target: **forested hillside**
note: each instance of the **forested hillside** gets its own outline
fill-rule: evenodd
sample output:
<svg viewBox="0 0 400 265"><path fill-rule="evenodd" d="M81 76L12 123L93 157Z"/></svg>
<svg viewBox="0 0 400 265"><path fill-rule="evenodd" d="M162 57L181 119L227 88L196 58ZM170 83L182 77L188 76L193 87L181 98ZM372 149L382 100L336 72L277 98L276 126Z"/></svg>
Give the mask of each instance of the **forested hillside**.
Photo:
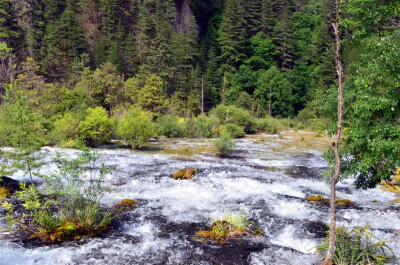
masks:
<svg viewBox="0 0 400 265"><path fill-rule="evenodd" d="M322 117L335 119L336 105L335 82L336 78L334 32L331 24L334 20L334 1L330 0L214 0L68 0L0 0L0 86L2 94L6 94L7 83L14 83L16 87L33 94L26 100L40 112L40 128L47 134L61 134L56 129L71 124L70 130L61 129L65 139L74 138L77 132L85 135L84 120L90 116L113 115L116 119L134 117L125 113L131 106L148 112L152 121L158 120L166 127L176 116L190 118L209 111L220 104L245 109L247 119L267 117L294 117L302 110L303 119ZM345 73L345 153L353 156L347 169L350 174L361 169L361 179L376 178L373 183L388 177L398 164L400 148L399 141L399 82L399 1L348 0L343 3L341 32ZM229 128L239 135L258 130L256 126L238 122L241 128ZM222 121L229 121L222 113L231 111L221 106L213 111ZM111 134L124 135L123 129L106 132L103 139L109 139ZM207 121L202 130L211 132L213 121ZM176 127L170 136L182 135ZM158 134L168 134L168 129L163 128ZM205 136L204 133L191 132L190 135ZM100 137L86 135L85 139ZM110 120L107 128L114 127Z"/></svg>
<svg viewBox="0 0 400 265"><path fill-rule="evenodd" d="M258 108L260 113L290 117L302 110L318 88L325 88L333 82L335 75L331 21L332 1L274 0L241 1L237 0L219 1L158 1L117 0L83 1L48 0L44 1L19 1L5 0L0 2L2 7L2 38L12 50L17 67L9 73L16 78L18 74L26 72L22 64L27 57L33 58L31 75L35 73L44 77L43 81L62 84L65 88L89 94L88 80L93 78L100 82L107 75L115 81L111 87L102 91L101 85L95 85L90 96L99 104L110 110L122 102L135 101L129 95L136 80L144 80L148 77L162 81L162 91L172 103L172 111L182 115L185 107L190 114L198 114L201 110L201 88L204 87L205 109L208 110L220 102L231 103L250 109ZM3 75L2 83L8 82L8 75Z"/></svg>

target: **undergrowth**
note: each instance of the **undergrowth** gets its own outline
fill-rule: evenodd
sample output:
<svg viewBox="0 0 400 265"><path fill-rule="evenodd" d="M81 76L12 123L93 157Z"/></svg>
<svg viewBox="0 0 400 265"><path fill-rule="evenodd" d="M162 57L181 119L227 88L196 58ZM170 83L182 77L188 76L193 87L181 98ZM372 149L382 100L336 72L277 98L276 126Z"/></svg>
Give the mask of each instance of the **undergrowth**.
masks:
<svg viewBox="0 0 400 265"><path fill-rule="evenodd" d="M368 226L353 229L342 227L337 228L335 233L336 237L336 247L333 259L334 265L377 265L386 264L393 260L398 260L393 250L388 246L388 242L380 239L371 232ZM329 247L329 235L319 247L318 245L317 251L322 254L325 255Z"/></svg>

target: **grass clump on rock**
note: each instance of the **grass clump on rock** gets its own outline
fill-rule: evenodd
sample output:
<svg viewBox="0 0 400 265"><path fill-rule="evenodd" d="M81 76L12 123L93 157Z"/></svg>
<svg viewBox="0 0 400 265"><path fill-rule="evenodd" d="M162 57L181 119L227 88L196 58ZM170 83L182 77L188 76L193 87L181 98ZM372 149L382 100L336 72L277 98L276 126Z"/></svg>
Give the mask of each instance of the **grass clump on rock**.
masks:
<svg viewBox="0 0 400 265"><path fill-rule="evenodd" d="M249 227L251 223L243 212L237 215L224 211L223 216L214 220L211 224L210 230L201 230L197 232L197 236L208 239L216 243L225 244L229 240L239 240L250 236L263 235L263 232L260 230L250 231Z"/></svg>

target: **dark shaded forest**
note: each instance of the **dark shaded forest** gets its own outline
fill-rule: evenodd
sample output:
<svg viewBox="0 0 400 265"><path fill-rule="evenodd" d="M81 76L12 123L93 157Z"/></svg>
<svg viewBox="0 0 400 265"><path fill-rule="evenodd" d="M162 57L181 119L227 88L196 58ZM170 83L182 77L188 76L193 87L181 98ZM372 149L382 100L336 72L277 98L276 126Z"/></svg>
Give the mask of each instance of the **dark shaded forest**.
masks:
<svg viewBox="0 0 400 265"><path fill-rule="evenodd" d="M144 139L155 135L209 137L219 133L215 126L228 125L228 131L236 136L261 130L274 131L270 122L256 122L255 119L300 117L300 122L329 119L328 131L333 133L337 103L334 35L333 28L335 2L330 0L231 0L221 1L203 0L89 0L0 0L0 84L3 108L18 101L22 106L20 95L26 96L24 103L29 106L35 128L54 142L80 137L93 142L98 140L105 141L115 135L124 138L138 137L127 132L135 118L161 124L155 131L149 129ZM352 155L345 164L344 175L359 172L360 186L375 185L382 178L388 178L399 162L400 109L399 24L399 1L343 0L341 32L345 78L345 129L343 156ZM104 117L102 132L93 135L93 124L88 117ZM12 120L5 111L2 123L11 128ZM182 116L185 129L179 128ZM2 144L11 144L4 136ZM199 115L211 111L210 116Z"/></svg>

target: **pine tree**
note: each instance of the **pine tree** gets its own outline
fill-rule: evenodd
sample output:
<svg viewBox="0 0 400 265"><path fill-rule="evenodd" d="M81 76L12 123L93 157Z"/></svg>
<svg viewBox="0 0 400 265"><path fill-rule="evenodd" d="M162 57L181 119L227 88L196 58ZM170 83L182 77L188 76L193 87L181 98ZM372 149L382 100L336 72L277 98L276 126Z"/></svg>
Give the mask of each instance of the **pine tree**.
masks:
<svg viewBox="0 0 400 265"><path fill-rule="evenodd" d="M101 14L101 31L104 37L108 47L109 44L110 45L113 40L115 40L117 30L119 22L118 15L118 0L100 0L99 3L99 10Z"/></svg>
<svg viewBox="0 0 400 265"><path fill-rule="evenodd" d="M261 23L261 29L263 33L270 35L274 26L274 19L273 4L272 0L262 0L261 11L261 19L260 17Z"/></svg>
<svg viewBox="0 0 400 265"><path fill-rule="evenodd" d="M124 63L124 72L127 76L128 77L132 77L136 72L137 74L139 63L139 59L137 54L137 50L136 46L135 37L133 32L129 32L123 43L123 49L122 56Z"/></svg>
<svg viewBox="0 0 400 265"><path fill-rule="evenodd" d="M18 37L18 30L16 26L17 24L13 11L12 4L10 0L0 0L0 42L5 42L13 44L12 42Z"/></svg>
<svg viewBox="0 0 400 265"><path fill-rule="evenodd" d="M154 37L155 30L154 29L155 26L150 14L152 12L151 7L147 5L147 1L145 1L139 6L138 21L136 28L136 45L138 57L139 57L140 71L145 72L153 72L151 68L156 64L150 63L155 61L154 57L152 57L152 41Z"/></svg>
<svg viewBox="0 0 400 265"><path fill-rule="evenodd" d="M229 72L233 73L244 57L243 48L244 50L246 31L246 25L244 17L244 9L239 0L227 0L225 4L225 8L223 14L220 31L221 30L218 40L221 47L221 53L220 58L221 62L222 72Z"/></svg>
<svg viewBox="0 0 400 265"><path fill-rule="evenodd" d="M245 14L245 18L247 26L247 31L248 37L252 37L253 36L261 30L262 26L262 0L254 0L250 1L244 1L244 7L246 11Z"/></svg>
<svg viewBox="0 0 400 265"><path fill-rule="evenodd" d="M110 45L110 47L108 51L108 61L112 63L115 67L116 66L118 72L121 72L123 63L121 55L119 49L118 44L116 41L112 41Z"/></svg>
<svg viewBox="0 0 400 265"><path fill-rule="evenodd" d="M293 64L294 50L293 36L293 32L290 25L289 14L288 6L284 6L281 16L281 20L275 25L274 31L274 35L273 40L276 47L280 52L280 57L279 64L282 69L291 69Z"/></svg>

